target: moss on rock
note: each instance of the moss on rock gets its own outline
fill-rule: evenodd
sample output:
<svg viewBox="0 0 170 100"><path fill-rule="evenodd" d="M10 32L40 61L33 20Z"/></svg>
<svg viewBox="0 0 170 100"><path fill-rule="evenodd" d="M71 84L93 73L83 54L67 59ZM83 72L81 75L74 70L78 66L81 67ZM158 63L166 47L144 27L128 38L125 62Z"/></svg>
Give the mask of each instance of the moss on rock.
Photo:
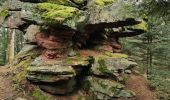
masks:
<svg viewBox="0 0 170 100"><path fill-rule="evenodd" d="M88 86L89 91L90 91L95 94L93 95L97 97L95 100L97 99L102 100L110 100L114 98L115 97L133 97L135 95L132 91L128 90L126 90L124 85L112 80L107 79L103 79L95 77L89 77L85 80L86 84L85 82L86 87ZM105 98L106 97L108 98Z"/></svg>
<svg viewBox="0 0 170 100"><path fill-rule="evenodd" d="M106 6L117 2L117 0L89 0L87 5L87 9L88 8L94 9L94 7L98 7L101 8Z"/></svg>
<svg viewBox="0 0 170 100"><path fill-rule="evenodd" d="M34 89L32 92L32 96L34 100L49 100L48 97L49 96L47 96L39 89Z"/></svg>
<svg viewBox="0 0 170 100"><path fill-rule="evenodd" d="M110 4L111 4L117 1L118 0L95 0L95 4L99 5L100 6L104 6Z"/></svg>
<svg viewBox="0 0 170 100"><path fill-rule="evenodd" d="M9 11L6 9L2 9L0 12L0 16L5 17L7 17L9 15Z"/></svg>
<svg viewBox="0 0 170 100"><path fill-rule="evenodd" d="M113 58L128 58L128 55L119 53L115 53L105 52L105 56L106 55Z"/></svg>
<svg viewBox="0 0 170 100"><path fill-rule="evenodd" d="M70 7L62 5L49 3L40 3L37 5L37 9L41 12L39 13L42 13L41 18L50 23L56 23L61 24L65 21L70 18L72 18L76 15L80 13L80 12L77 8L73 7Z"/></svg>
<svg viewBox="0 0 170 100"><path fill-rule="evenodd" d="M9 11L8 10L4 8L0 8L0 23L4 23L3 22L6 18L7 17L9 16Z"/></svg>
<svg viewBox="0 0 170 100"><path fill-rule="evenodd" d="M27 73L26 68L27 70L27 68L35 58L36 57L39 55L39 51L35 49L27 51L25 51L18 54L15 59L14 62L13 67L14 65L14 70L13 74L14 72L13 81L14 84L13 85L15 89L19 87L23 80L25 80L25 77Z"/></svg>
<svg viewBox="0 0 170 100"><path fill-rule="evenodd" d="M141 23L140 23L136 25L131 26L128 28L132 29L136 30L134 29L141 30L147 31L148 30L148 26L146 22L142 20Z"/></svg>
<svg viewBox="0 0 170 100"><path fill-rule="evenodd" d="M75 5L71 0L44 0L47 2L56 4L63 5L67 6L76 7L76 3Z"/></svg>
<svg viewBox="0 0 170 100"><path fill-rule="evenodd" d="M105 73L107 73L109 70L108 71L107 67L105 63L105 60L104 59L100 59L98 60L99 66L99 68L100 72Z"/></svg>

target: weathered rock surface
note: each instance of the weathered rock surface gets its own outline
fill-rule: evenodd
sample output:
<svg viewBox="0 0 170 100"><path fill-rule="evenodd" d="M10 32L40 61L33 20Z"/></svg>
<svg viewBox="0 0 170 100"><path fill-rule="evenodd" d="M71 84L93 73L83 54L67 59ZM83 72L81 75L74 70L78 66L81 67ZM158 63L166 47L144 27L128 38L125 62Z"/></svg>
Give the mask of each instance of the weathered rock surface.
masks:
<svg viewBox="0 0 170 100"><path fill-rule="evenodd" d="M36 33L40 32L40 26L34 25L30 25L27 29L25 34L24 37L25 41L29 43L36 42L36 41L35 37Z"/></svg>
<svg viewBox="0 0 170 100"><path fill-rule="evenodd" d="M89 88L89 92L90 90L96 97L96 99L101 99L99 100L104 99L108 100L110 99L121 97L127 98L135 96L134 95L134 93L132 91L126 90L124 85L112 80L107 79L103 79L94 77L88 77L85 81L85 88Z"/></svg>
<svg viewBox="0 0 170 100"><path fill-rule="evenodd" d="M74 89L75 91L75 85L79 85L76 82L75 77L81 73L83 73L83 71L84 67L88 67L89 63L89 58L77 58L79 57L72 58L68 58L61 60L51 62L53 63L46 61L46 62L41 59L41 57L37 57L31 64L27 69L28 74L27 74L26 78L32 82L36 83L41 84L40 87L42 89L53 94L66 94L72 92Z"/></svg>
<svg viewBox="0 0 170 100"><path fill-rule="evenodd" d="M43 90L52 94L62 95L66 95L71 93L77 89L81 89L85 86L85 92L89 94L91 93L95 98L102 100L108 100L121 97L124 98L132 98L135 94L131 91L127 90L124 84L128 75L132 73L133 68L137 66L135 62L129 60L127 55L118 53L122 51L122 46L119 41L119 37L128 37L138 35L144 32L148 28L145 22L139 19L130 11L125 9L128 6L132 6L122 0L19 0L8 0L3 5L2 9L0 9L0 20L1 26L10 28L11 29L20 30L25 33L24 39L27 44L18 55L14 64L17 68L21 68L25 71L15 77L21 82L20 76L26 77L28 81L39 86Z"/></svg>
<svg viewBox="0 0 170 100"><path fill-rule="evenodd" d="M130 91L126 90L124 90L124 85L121 84L117 82L116 81L125 81L118 78L123 78L123 76L118 75L117 77L115 73L120 74L121 69L122 73L127 70L131 70L132 68L136 66L136 63L129 61L128 60L126 55L120 54L112 54L108 53L111 55L106 54L90 57L69 57L65 59L49 61L44 61L42 57L41 56L36 58L27 69L28 74L27 74L26 78L32 82L40 84L40 88L44 90L53 94L66 94L71 92L75 90L77 85L78 86L79 86L77 82L76 77L80 77L80 75L90 75L92 74L97 75L105 75L106 77L110 77L115 78L115 81L111 79L103 79L92 77L88 77L86 81L90 82L89 91L94 91L94 93L99 99L107 97L107 98L120 97L133 97L134 95ZM85 74L84 70L88 73ZM86 85L84 82L81 84ZM113 75L114 76L109 76L109 75ZM114 92L112 90L113 88Z"/></svg>
<svg viewBox="0 0 170 100"><path fill-rule="evenodd" d="M4 4L3 5L7 7L10 11L20 11L22 7L21 8L22 2L19 0L6 0Z"/></svg>
<svg viewBox="0 0 170 100"><path fill-rule="evenodd" d="M77 81L73 78L70 78L72 79L59 81L58 82L51 84L47 83L49 84L42 85L44 84L38 86L40 87L40 88L45 91L53 94L60 94L61 95L70 93L74 91L76 87L75 88L76 82Z"/></svg>
<svg viewBox="0 0 170 100"><path fill-rule="evenodd" d="M126 58L115 58L113 55L113 57L98 55L98 56L93 58L95 59L94 62L95 60L94 64L92 64L91 70L93 74L98 75L107 75L105 76L113 75L118 72L120 73L124 73L126 70L130 69L130 70L138 65L136 64L138 63L130 61Z"/></svg>
<svg viewBox="0 0 170 100"><path fill-rule="evenodd" d="M13 29L19 28L17 27L21 25L24 23L21 19L21 15L20 11L9 11L9 13L10 15L4 23L5 27Z"/></svg>
<svg viewBox="0 0 170 100"><path fill-rule="evenodd" d="M37 15L39 14L35 12L35 10L36 4L30 3L23 3L22 5L21 14L21 18L25 21L29 23L36 23L40 24L43 23L43 22L39 16L41 15Z"/></svg>

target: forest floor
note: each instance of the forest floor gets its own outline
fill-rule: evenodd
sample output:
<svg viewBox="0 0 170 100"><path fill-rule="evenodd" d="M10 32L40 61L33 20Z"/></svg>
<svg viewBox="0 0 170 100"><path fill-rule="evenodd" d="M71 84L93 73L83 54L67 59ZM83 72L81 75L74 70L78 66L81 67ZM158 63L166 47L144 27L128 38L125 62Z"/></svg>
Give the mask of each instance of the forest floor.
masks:
<svg viewBox="0 0 170 100"><path fill-rule="evenodd" d="M11 76L12 73L10 69L3 66L1 66L0 69L0 100L10 100L8 99L14 96L13 94L15 93L13 90L11 82L12 82L12 74Z"/></svg>
<svg viewBox="0 0 170 100"><path fill-rule="evenodd" d="M126 82L126 87L131 90L135 92L137 96L138 99L136 100L140 99L138 100L158 100L156 97L155 92L151 91L149 84L149 82L141 75L131 75Z"/></svg>

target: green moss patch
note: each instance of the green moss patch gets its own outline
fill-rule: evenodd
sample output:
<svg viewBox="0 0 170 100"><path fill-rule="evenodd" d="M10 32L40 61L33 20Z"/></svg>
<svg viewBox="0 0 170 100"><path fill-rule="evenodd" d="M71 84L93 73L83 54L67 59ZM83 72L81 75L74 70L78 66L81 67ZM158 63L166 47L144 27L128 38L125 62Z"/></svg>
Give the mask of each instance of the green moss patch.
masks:
<svg viewBox="0 0 170 100"><path fill-rule="evenodd" d="M95 4L99 5L100 6L104 6L110 4L111 4L117 1L118 0L95 0Z"/></svg>
<svg viewBox="0 0 170 100"><path fill-rule="evenodd" d="M138 29L146 31L148 30L148 26L146 22L142 20L141 23L140 23L136 25L131 26L128 28L134 29Z"/></svg>
<svg viewBox="0 0 170 100"><path fill-rule="evenodd" d="M3 8L1 9L0 10L0 18L3 20L7 17L9 16L9 11L7 9Z"/></svg>
<svg viewBox="0 0 170 100"><path fill-rule="evenodd" d="M51 3L61 5L75 7L77 7L76 3L75 5L71 0L43 0L43 2ZM80 2L82 0L76 0Z"/></svg>
<svg viewBox="0 0 170 100"><path fill-rule="evenodd" d="M98 60L99 66L99 70L103 73L107 73L109 70L108 71L107 67L105 63L105 60L104 59L100 59Z"/></svg>
<svg viewBox="0 0 170 100"><path fill-rule="evenodd" d="M128 55L119 53L115 53L105 52L105 56L106 55L113 58L128 58Z"/></svg>
<svg viewBox="0 0 170 100"><path fill-rule="evenodd" d="M49 97L45 95L42 91L38 89L34 89L32 92L32 96L34 100L50 100L47 98Z"/></svg>
<svg viewBox="0 0 170 100"><path fill-rule="evenodd" d="M14 83L13 85L15 89L21 86L19 85L23 83L21 82L26 79L25 77L27 72L26 70L27 68L30 64L35 58L36 57L39 55L39 51L35 49L33 50L23 52L16 56L14 63L15 62L13 65L14 65L14 73L15 75L13 77L13 83Z"/></svg>
<svg viewBox="0 0 170 100"><path fill-rule="evenodd" d="M39 13L42 13L41 17L46 21L52 23L56 23L60 24L67 20L67 19L72 18L76 15L79 14L79 10L78 9L74 7L70 7L56 4L48 3L40 3L37 5L37 9L41 12Z"/></svg>

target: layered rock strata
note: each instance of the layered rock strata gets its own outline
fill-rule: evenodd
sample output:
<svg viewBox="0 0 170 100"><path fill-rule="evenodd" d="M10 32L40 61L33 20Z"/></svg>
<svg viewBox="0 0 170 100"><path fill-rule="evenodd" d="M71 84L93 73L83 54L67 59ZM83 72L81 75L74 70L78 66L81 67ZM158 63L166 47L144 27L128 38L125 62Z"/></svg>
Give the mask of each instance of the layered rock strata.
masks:
<svg viewBox="0 0 170 100"><path fill-rule="evenodd" d="M51 94L60 95L67 95L79 90L85 91L87 94L92 95L92 99L108 100L121 97L126 98L130 98L135 96L134 92L127 89L124 83L133 70L137 65L134 61L130 60L127 55L121 54L122 50L122 46L118 38L135 36L144 33L148 27L145 22L135 17L130 11L125 8L130 5L123 0L19 0L8 0L3 3L2 9L0 9L0 22L2 27L18 29L25 33L25 41L26 45L16 59L15 65L19 67L25 66L26 70L24 76L27 80L36 85L43 90Z"/></svg>

